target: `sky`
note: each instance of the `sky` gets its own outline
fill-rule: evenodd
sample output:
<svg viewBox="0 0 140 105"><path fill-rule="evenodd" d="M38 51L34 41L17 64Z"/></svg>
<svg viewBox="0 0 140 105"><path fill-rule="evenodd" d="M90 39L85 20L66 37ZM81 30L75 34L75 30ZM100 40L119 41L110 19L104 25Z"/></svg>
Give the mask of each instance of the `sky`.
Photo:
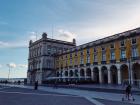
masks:
<svg viewBox="0 0 140 105"><path fill-rule="evenodd" d="M40 38L42 33L45 32L47 33L49 38L53 38L63 40L70 41L74 38L76 38L77 45L79 45L118 33L139 27L140 27L140 0L134 0L136 1L130 0L0 0L0 78L8 78L8 71L10 67L10 78L27 77L28 51L28 46L29 40L35 40Z"/></svg>

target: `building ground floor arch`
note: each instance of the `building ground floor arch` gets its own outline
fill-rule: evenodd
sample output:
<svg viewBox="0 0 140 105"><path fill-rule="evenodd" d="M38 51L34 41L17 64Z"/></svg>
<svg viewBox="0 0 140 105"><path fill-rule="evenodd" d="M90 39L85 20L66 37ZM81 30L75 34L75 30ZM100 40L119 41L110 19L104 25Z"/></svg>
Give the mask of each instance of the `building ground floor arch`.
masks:
<svg viewBox="0 0 140 105"><path fill-rule="evenodd" d="M114 84L118 84L118 78L121 78L119 77L118 76L118 71L116 65L112 65L110 68L110 72L111 74L110 75L111 79L111 83Z"/></svg>
<svg viewBox="0 0 140 105"><path fill-rule="evenodd" d="M134 63L132 66L132 71L133 83L134 85L138 85L140 82L140 63Z"/></svg>
<svg viewBox="0 0 140 105"><path fill-rule="evenodd" d="M134 79L133 80L133 81L137 81L140 80L140 63L132 63L132 75L129 73L131 73L129 68L130 68L128 63L126 62L127 63L115 64L101 65L91 66L85 67L87 66L82 67L78 67L72 68L65 70L59 70L59 72L55 74L60 77L60 76L65 79L65 76L70 81L86 82L88 83L89 82L97 84L113 84L117 85L126 84L130 83L130 78ZM134 82L134 84L137 84L137 82Z"/></svg>

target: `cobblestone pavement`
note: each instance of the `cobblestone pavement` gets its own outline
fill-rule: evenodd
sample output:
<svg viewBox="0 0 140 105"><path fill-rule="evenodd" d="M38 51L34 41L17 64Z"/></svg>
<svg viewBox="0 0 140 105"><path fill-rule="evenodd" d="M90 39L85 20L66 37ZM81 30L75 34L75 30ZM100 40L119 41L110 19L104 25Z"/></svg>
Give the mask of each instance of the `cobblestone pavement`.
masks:
<svg viewBox="0 0 140 105"><path fill-rule="evenodd" d="M7 92L24 92L22 93L23 94L19 93L16 94L20 94L24 96L24 95L28 95L28 97L32 99L32 97L38 97L35 95L40 95L42 97L43 94L46 98L47 97L45 101L48 102L52 101L50 100L48 101L47 99L54 97L55 100L53 103L54 103L54 104L49 104L45 103L45 104L43 102L43 105L54 105L56 100L60 105L64 105L59 103L64 103L63 102L63 101L67 101L67 104L63 104L66 105L91 105L89 104L96 105L140 105L140 96L136 95L134 95L134 96L136 100L134 102L132 101L128 101L122 102L121 100L122 96L125 96L122 94L111 93L105 92L99 92L91 91L77 90L71 89L59 88L55 89L51 87L49 87L39 86L39 91L37 91L33 90L33 86L25 86L19 85L15 87L14 85L14 87L10 85L12 88L8 89L9 88L4 89L6 93ZM39 104L26 104L29 105L41 105ZM37 99L37 100L42 102L42 99ZM10 93L15 95L16 93L12 93ZM29 96L33 95L34 96L30 97ZM63 96L64 98L64 99L62 98ZM14 104L9 104L12 105ZM0 98L1 100L1 96ZM16 105L15 103L14 105Z"/></svg>
<svg viewBox="0 0 140 105"><path fill-rule="evenodd" d="M129 103L126 101L123 102L113 101L101 99L95 99L98 101L106 105L138 105L140 104L135 104Z"/></svg>
<svg viewBox="0 0 140 105"><path fill-rule="evenodd" d="M51 92L36 91L34 90L28 89L12 88L8 88L4 89L1 89L0 92L0 105L96 105L92 103L84 98L76 96L69 95L63 94L59 94Z"/></svg>

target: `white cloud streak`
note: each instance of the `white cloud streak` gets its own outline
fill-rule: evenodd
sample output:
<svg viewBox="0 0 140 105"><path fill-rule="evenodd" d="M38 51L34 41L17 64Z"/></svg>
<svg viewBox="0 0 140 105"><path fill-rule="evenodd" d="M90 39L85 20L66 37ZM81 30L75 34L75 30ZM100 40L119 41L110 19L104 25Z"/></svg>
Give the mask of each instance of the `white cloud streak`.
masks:
<svg viewBox="0 0 140 105"><path fill-rule="evenodd" d="M30 36L22 40L14 41L8 42L4 41L0 41L0 48L27 48L28 46L29 40L35 41L36 39L36 33L34 32L29 32L26 34L30 34L28 35Z"/></svg>
<svg viewBox="0 0 140 105"><path fill-rule="evenodd" d="M18 66L21 68L26 68L29 67L25 64L19 64Z"/></svg>
<svg viewBox="0 0 140 105"><path fill-rule="evenodd" d="M27 64L17 64L12 62L6 65L11 68L19 68L17 67L22 68L27 68L28 67Z"/></svg>
<svg viewBox="0 0 140 105"><path fill-rule="evenodd" d="M58 35L55 37L58 39L67 41L72 42L73 38L76 38L76 34L73 33L69 31L61 29L58 30Z"/></svg>
<svg viewBox="0 0 140 105"><path fill-rule="evenodd" d="M6 65L11 68L16 68L17 67L15 63L10 63Z"/></svg>

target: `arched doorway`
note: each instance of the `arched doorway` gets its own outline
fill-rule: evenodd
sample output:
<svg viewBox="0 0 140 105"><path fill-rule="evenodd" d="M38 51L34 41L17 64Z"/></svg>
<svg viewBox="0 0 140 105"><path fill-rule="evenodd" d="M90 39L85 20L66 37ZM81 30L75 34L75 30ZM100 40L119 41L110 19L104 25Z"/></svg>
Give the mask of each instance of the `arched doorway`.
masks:
<svg viewBox="0 0 140 105"><path fill-rule="evenodd" d="M59 72L56 73L57 77L59 77Z"/></svg>
<svg viewBox="0 0 140 105"><path fill-rule="evenodd" d="M93 72L94 76L94 81L95 83L99 83L99 70L96 66L93 70L94 74Z"/></svg>
<svg viewBox="0 0 140 105"><path fill-rule="evenodd" d="M133 75L134 85L138 85L139 80L138 82L139 79L140 81L140 64L138 63L134 63L132 67L133 73Z"/></svg>
<svg viewBox="0 0 140 105"><path fill-rule="evenodd" d="M129 82L128 78L129 79L128 66L126 64L122 64L124 65L121 65L120 69L121 71L122 83L126 84L130 83Z"/></svg>
<svg viewBox="0 0 140 105"><path fill-rule="evenodd" d="M84 69L81 69L80 72L80 80L83 80L81 81L85 80L85 74Z"/></svg>
<svg viewBox="0 0 140 105"><path fill-rule="evenodd" d="M102 74L103 83L107 84L108 82L108 73L107 68L108 67L104 66L101 68Z"/></svg>
<svg viewBox="0 0 140 105"><path fill-rule="evenodd" d="M69 73L70 77L73 77L74 75L73 71L71 69Z"/></svg>
<svg viewBox="0 0 140 105"><path fill-rule="evenodd" d="M87 76L87 80L91 80L91 69L89 68L87 68L86 72Z"/></svg>
<svg viewBox="0 0 140 105"><path fill-rule="evenodd" d="M115 65L113 65L110 67L111 75L111 83L116 84L117 84L118 79L117 68Z"/></svg>
<svg viewBox="0 0 140 105"><path fill-rule="evenodd" d="M68 75L68 71L65 71L65 75L67 78Z"/></svg>
<svg viewBox="0 0 140 105"><path fill-rule="evenodd" d="M78 72L77 68L74 72L75 77L79 78L78 77Z"/></svg>

